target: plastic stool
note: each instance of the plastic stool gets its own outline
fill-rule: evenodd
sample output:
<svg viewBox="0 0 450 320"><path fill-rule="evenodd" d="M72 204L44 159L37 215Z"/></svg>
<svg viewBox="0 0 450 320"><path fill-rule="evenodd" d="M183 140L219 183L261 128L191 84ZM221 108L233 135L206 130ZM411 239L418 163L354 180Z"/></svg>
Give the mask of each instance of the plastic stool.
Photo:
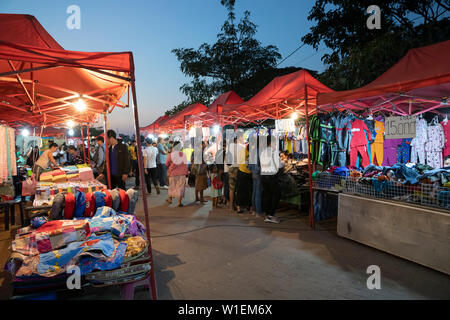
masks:
<svg viewBox="0 0 450 320"><path fill-rule="evenodd" d="M149 291L150 297L152 297L152 289L150 279L151 275L149 275L144 278L143 279L128 283L122 285L121 292L123 301L124 300L134 300L134 293L136 288L140 286L145 286L147 287Z"/></svg>

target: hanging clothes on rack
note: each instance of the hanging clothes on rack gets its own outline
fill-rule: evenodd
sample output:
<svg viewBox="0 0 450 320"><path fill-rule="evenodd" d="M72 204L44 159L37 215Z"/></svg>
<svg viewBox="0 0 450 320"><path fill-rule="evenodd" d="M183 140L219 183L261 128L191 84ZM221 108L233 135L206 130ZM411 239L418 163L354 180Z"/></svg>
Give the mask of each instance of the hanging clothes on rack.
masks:
<svg viewBox="0 0 450 320"><path fill-rule="evenodd" d="M362 167L366 167L366 166L370 165L370 161L367 144L371 139L371 134L369 130L363 120L359 119L356 119L351 122L351 131L350 154L350 166L356 167L356 162L358 154L362 155L361 156L361 163Z"/></svg>
<svg viewBox="0 0 450 320"><path fill-rule="evenodd" d="M368 151L369 156L370 164L373 164L372 153L371 146L373 143L376 136L375 125L372 115L370 117L363 120L369 130L371 136L370 140L366 133L366 135Z"/></svg>
<svg viewBox="0 0 450 320"><path fill-rule="evenodd" d="M375 120L374 125L374 131L376 135L374 141L371 146L371 153L372 163L381 166L383 162L383 156L384 152L383 151L384 135L385 127L383 122L381 121Z"/></svg>
<svg viewBox="0 0 450 320"><path fill-rule="evenodd" d="M334 155L332 151L335 150L336 139L335 132L335 128L334 123L329 116L325 115L321 115L319 118L320 124L320 155L318 163L323 166L326 167L335 163Z"/></svg>
<svg viewBox="0 0 450 320"><path fill-rule="evenodd" d="M0 128L0 183L8 182L12 182L12 177L17 175L16 155L15 148L15 130L5 125L1 125Z"/></svg>
<svg viewBox="0 0 450 320"><path fill-rule="evenodd" d="M427 162L426 164L436 169L443 167L443 150L445 143L444 129L440 123L434 121L434 124L428 127L427 131L428 139L425 145L426 158Z"/></svg>
<svg viewBox="0 0 450 320"><path fill-rule="evenodd" d="M406 163L410 162L411 144L412 138L403 138L402 141L402 143L398 146L397 151L397 162L400 163L406 164Z"/></svg>
<svg viewBox="0 0 450 320"><path fill-rule="evenodd" d="M428 125L425 119L420 116L416 118L416 137L412 139L411 144L411 162L414 163L425 164L426 162L425 148L425 144L428 140L428 136L427 131Z"/></svg>
<svg viewBox="0 0 450 320"><path fill-rule="evenodd" d="M311 141L311 161L314 163L318 163L320 155L320 123L319 119L317 115L313 115L310 119L309 134Z"/></svg>
<svg viewBox="0 0 450 320"><path fill-rule="evenodd" d="M445 118L441 123L442 128L443 126L445 141L443 153L443 158L445 158L448 156L450 156L450 126L447 115Z"/></svg>
<svg viewBox="0 0 450 320"><path fill-rule="evenodd" d="M396 164L397 162L397 150L398 146L402 143L402 139L385 139L383 145L383 151L384 153L382 166L392 166Z"/></svg>
<svg viewBox="0 0 450 320"><path fill-rule="evenodd" d="M334 164L340 167L346 166L347 160L347 155L350 151L351 129L351 125L352 117L348 115L342 115L340 114L332 117L332 121L334 122L336 138L336 142L334 150L335 156L334 155L335 162Z"/></svg>

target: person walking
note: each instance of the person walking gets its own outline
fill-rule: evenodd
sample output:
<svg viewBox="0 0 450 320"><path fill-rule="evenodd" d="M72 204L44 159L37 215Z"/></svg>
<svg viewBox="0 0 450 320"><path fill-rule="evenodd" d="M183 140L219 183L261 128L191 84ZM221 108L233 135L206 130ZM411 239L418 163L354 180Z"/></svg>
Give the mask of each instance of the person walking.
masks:
<svg viewBox="0 0 450 320"><path fill-rule="evenodd" d="M178 207L183 207L182 198L184 197L186 184L186 178L188 174L187 158L184 152L182 152L182 144L177 140L174 144L172 152L168 154L165 164L167 168L168 180L169 180L168 197L167 202L171 205L173 197L178 199Z"/></svg>
<svg viewBox="0 0 450 320"><path fill-rule="evenodd" d="M117 187L126 190L126 181L131 167L130 156L126 145L118 141L116 137L116 132L113 130L108 130L107 134L109 150L109 166L111 178L111 190ZM97 177L97 180L103 180L107 175L107 167L106 164L103 173Z"/></svg>
<svg viewBox="0 0 450 320"><path fill-rule="evenodd" d="M97 146L94 153L91 166L93 170L94 175L97 176L101 174L104 170L105 162L105 152L104 139L102 136L98 136L95 141L96 141Z"/></svg>
<svg viewBox="0 0 450 320"><path fill-rule="evenodd" d="M151 141L147 141L147 148L143 149L144 165L145 181L147 188L148 193L151 194L151 181L154 185L158 194L160 194L159 184L157 180L157 169L156 158L158 153L158 149L156 148L156 144Z"/></svg>
<svg viewBox="0 0 450 320"><path fill-rule="evenodd" d="M167 173L166 160L168 152L168 149L164 143L162 137L158 137L157 150L158 148L157 163L159 177L159 181L161 188L165 188L166 189L168 185L167 177Z"/></svg>
<svg viewBox="0 0 450 320"><path fill-rule="evenodd" d="M135 184L134 188L136 191L139 187L140 183L139 169L138 167L137 152L137 145L136 140L133 140L128 148L130 154L130 158L132 163L132 171L133 175L135 178Z"/></svg>
<svg viewBox="0 0 450 320"><path fill-rule="evenodd" d="M252 208L253 210L252 215L263 216L262 207L262 192L261 171L259 155L259 141L258 137L250 147L250 154L252 155L250 163L247 165L250 170L252 175L252 184L253 188L252 195Z"/></svg>
<svg viewBox="0 0 450 320"><path fill-rule="evenodd" d="M260 159L262 190L262 207L264 212L267 213L264 222L279 223L279 220L274 216L280 199L280 188L278 178L278 173L280 166L279 157L275 149L271 145L271 136L268 136L267 145L266 149L262 151Z"/></svg>
<svg viewBox="0 0 450 320"><path fill-rule="evenodd" d="M243 208L250 209L251 204L252 188L252 177L251 172L248 167L249 151L249 146L240 145L238 155L239 162L237 178L236 185L236 197L237 213L243 213Z"/></svg>
<svg viewBox="0 0 450 320"><path fill-rule="evenodd" d="M203 155L206 145L204 141L202 143L202 157L200 165L195 163L194 159L195 151L192 155L191 162L191 171L195 176L195 202L199 201L203 204L207 202L204 198L204 190L208 188L207 171L207 166L204 159Z"/></svg>

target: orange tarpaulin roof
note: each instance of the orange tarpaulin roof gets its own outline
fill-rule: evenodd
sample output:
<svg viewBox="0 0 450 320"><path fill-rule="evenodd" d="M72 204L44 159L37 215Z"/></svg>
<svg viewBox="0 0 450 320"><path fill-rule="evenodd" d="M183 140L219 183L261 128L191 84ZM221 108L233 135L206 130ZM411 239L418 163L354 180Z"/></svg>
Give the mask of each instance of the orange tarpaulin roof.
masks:
<svg viewBox="0 0 450 320"><path fill-rule="evenodd" d="M129 80L133 79L134 75L133 57L131 52L110 53L106 52L82 52L65 50L51 37L34 17L29 15L7 14L0 14L0 121L15 123L21 122L33 125L56 125L71 120L77 123L86 123L95 121L97 114L112 110L116 106L127 107L120 99L128 87ZM81 96L87 107L82 113L76 110L73 105Z"/></svg>
<svg viewBox="0 0 450 320"><path fill-rule="evenodd" d="M208 105L208 111L216 113L218 112L218 106L231 105L240 104L244 102L244 100L238 95L233 91L228 91L228 92L221 94L218 98L217 97L209 107Z"/></svg>
<svg viewBox="0 0 450 320"><path fill-rule="evenodd" d="M152 123L149 125L145 127L141 128L141 131L145 131L149 132L152 131L156 131L159 129L160 125L160 123L168 119L170 117L167 115L163 115L158 118Z"/></svg>
<svg viewBox="0 0 450 320"><path fill-rule="evenodd" d="M423 47L409 50L407 54L388 70L372 82L367 85L357 89L328 93L319 93L318 100L319 105L335 104L343 102L348 102L368 98L384 96L385 100L389 94L405 94L412 97L416 96L428 99L433 99L437 102L444 98L448 97L450 90L450 40L447 41ZM372 103L382 102L382 99L370 99L365 101Z"/></svg>
<svg viewBox="0 0 450 320"><path fill-rule="evenodd" d="M207 107L200 103L195 103L183 109L179 112L173 115L165 120L160 122L159 127L163 129L169 129L167 130L178 129L183 129L185 124L185 120L187 120L190 116L195 115L208 110Z"/></svg>
<svg viewBox="0 0 450 320"><path fill-rule="evenodd" d="M254 96L249 100L239 105L228 105L224 106L223 111L229 113L235 112L237 120L239 116L246 121L258 121L268 119L280 119L290 115L294 112L305 113L305 99L307 98L310 107L309 112L311 113L316 105L316 97L319 92L332 92L333 90L324 85L313 77L306 70L301 70L282 76L276 77Z"/></svg>

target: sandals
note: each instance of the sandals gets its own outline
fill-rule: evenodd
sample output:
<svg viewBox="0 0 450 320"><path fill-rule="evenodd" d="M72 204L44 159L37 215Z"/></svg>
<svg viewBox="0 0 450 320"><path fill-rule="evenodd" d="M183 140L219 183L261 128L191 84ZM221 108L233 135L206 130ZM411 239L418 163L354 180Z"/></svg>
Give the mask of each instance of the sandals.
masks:
<svg viewBox="0 0 450 320"><path fill-rule="evenodd" d="M172 204L172 202L167 199L166 198L166 201L168 204Z"/></svg>

